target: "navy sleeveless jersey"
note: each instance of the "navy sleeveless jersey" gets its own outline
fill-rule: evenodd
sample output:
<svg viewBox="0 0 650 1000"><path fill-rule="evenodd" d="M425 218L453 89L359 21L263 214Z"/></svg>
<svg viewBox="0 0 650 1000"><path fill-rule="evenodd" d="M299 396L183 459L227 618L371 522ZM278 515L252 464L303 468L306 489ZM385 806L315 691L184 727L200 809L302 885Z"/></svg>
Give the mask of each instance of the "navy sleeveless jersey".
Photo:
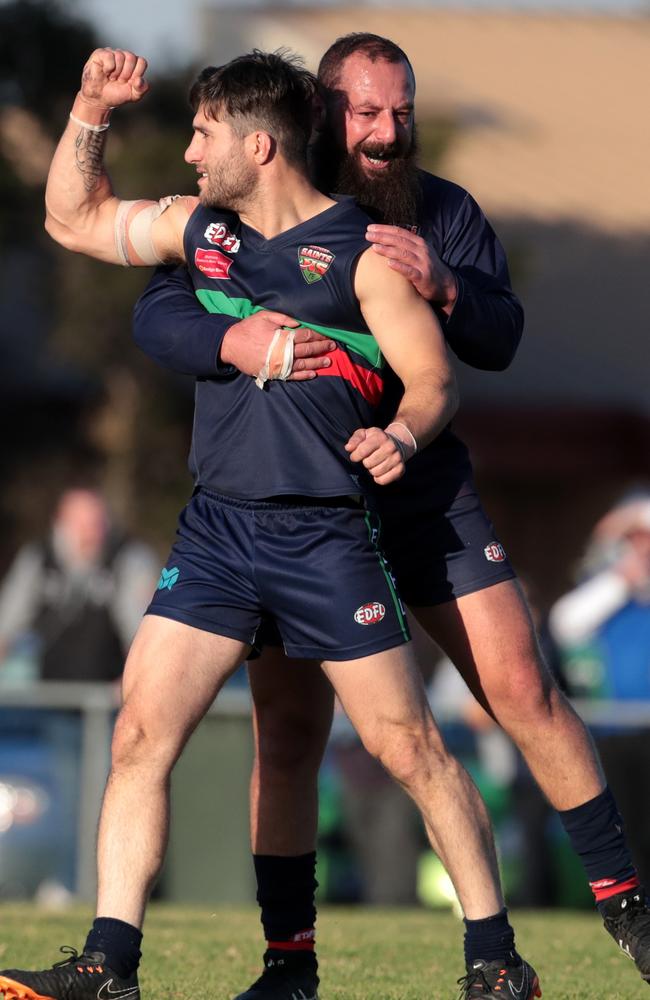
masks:
<svg viewBox="0 0 650 1000"><path fill-rule="evenodd" d="M249 375L238 373L224 379L197 378L190 468L197 484L243 500L285 495L334 496L366 492L371 481L360 464L350 462L343 446L358 427L371 426L382 392L383 357L364 321L353 288L353 265L368 245L364 237L369 218L351 198L340 198L332 207L269 240L231 213L198 206L187 223L184 240L186 259L198 301L209 311L245 318L262 309L280 311L338 342L330 368L319 371L317 378L304 382L269 381L261 391Z"/></svg>

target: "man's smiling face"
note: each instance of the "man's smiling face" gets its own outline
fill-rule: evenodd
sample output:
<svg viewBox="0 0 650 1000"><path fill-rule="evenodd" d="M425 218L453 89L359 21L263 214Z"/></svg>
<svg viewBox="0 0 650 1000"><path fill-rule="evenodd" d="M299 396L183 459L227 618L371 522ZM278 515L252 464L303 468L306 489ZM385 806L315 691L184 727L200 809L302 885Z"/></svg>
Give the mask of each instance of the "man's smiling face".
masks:
<svg viewBox="0 0 650 1000"><path fill-rule="evenodd" d="M374 61L361 51L352 54L344 60L326 98L326 115L312 148L312 165L317 184L324 191L351 195L380 221L401 225L417 225L420 193L416 163L416 141L413 109L415 82L409 65L403 60L392 62L380 57Z"/></svg>
<svg viewBox="0 0 650 1000"><path fill-rule="evenodd" d="M411 70L404 61L392 62L379 58L373 61L360 51L348 57L342 65L336 88L338 94L331 112L333 131L338 142L357 163L368 178L389 172L394 161L406 157L412 148L414 119L413 113L415 85Z"/></svg>

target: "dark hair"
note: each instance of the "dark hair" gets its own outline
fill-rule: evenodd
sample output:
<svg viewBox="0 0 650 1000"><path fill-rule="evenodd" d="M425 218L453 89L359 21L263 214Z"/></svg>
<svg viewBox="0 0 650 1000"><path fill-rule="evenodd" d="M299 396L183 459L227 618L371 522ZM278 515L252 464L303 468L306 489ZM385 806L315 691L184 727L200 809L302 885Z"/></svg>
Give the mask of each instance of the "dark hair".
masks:
<svg viewBox="0 0 650 1000"><path fill-rule="evenodd" d="M270 54L255 49L252 52L234 59L222 66L203 69L190 90L190 103L194 112L201 106L207 116L216 120L227 119L240 138L256 129L268 132L277 142L284 156L291 161L304 162L312 125L312 105L316 87L316 77L304 68L300 59L283 49Z"/></svg>
<svg viewBox="0 0 650 1000"><path fill-rule="evenodd" d="M368 32L354 32L340 37L325 51L318 68L318 82L327 97L327 92L333 92L336 88L343 63L348 57L357 52L361 53L373 62L381 59L392 63L405 62L414 78L413 68L406 54L397 44L386 38Z"/></svg>

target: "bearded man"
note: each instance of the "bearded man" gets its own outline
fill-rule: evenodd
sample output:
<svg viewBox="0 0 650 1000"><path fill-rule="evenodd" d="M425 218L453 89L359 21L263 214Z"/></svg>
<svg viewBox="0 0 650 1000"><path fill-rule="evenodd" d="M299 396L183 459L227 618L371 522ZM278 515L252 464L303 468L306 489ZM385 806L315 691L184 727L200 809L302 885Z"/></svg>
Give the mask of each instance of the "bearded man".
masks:
<svg viewBox="0 0 650 1000"><path fill-rule="evenodd" d="M555 807L585 870L607 930L650 982L650 912L625 841L622 822L586 728L556 686L541 658L529 613L512 568L477 495L467 449L448 428L409 462L408 474L377 496L384 546L411 612L457 667L480 703L515 741L549 802ZM417 168L414 116L415 78L406 54L393 41L361 32L338 39L323 56L319 70L324 115L313 153L313 171L322 190L351 194L378 220L366 234L375 251L406 276L439 316L448 345L462 361L482 370L503 370L511 363L523 330L523 310L511 290L504 251L475 201L461 187ZM252 844L266 946L264 974L237 1000L289 1000L315 996L317 980L313 946L318 770L332 723L333 691L314 663L289 667L279 649L269 644L248 669L255 707L256 757L251 786ZM260 313L243 321L203 314L183 274L157 274L135 309L135 336L142 349L165 365L195 375L258 374L278 324L297 326L292 317ZM529 995L515 967L503 962L509 948L506 910L482 920L466 920L466 958L472 956L462 990L466 998L503 996L504 970L514 992ZM309 380L330 364L328 342L302 329L290 378ZM401 387L384 394L389 411ZM402 335L410 336L406 315Z"/></svg>

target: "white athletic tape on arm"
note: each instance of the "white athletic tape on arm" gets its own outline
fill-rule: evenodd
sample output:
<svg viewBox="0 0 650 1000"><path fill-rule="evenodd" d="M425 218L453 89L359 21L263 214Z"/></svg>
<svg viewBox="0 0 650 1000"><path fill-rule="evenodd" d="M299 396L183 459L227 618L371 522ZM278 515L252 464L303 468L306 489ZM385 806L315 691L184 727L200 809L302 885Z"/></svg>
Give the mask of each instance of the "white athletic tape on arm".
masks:
<svg viewBox="0 0 650 1000"><path fill-rule="evenodd" d="M135 201L121 202L116 213L115 226L115 241L118 255L120 259L126 266L130 266L134 263L129 254L129 242L142 263L146 265L154 265L163 262L162 258L158 255L153 244L151 230L153 222L162 215L180 195L175 195L160 199L157 203L148 205L140 211L136 213L131 222L127 222L130 209L139 202Z"/></svg>
<svg viewBox="0 0 650 1000"><path fill-rule="evenodd" d="M255 381L258 388L263 389L266 381L276 379L287 380L291 373L294 359L294 349L295 331L288 331L278 328L274 333L267 351L265 362ZM271 373L272 355L281 335L286 334L286 338L283 347L282 360L280 369L276 375Z"/></svg>
<svg viewBox="0 0 650 1000"><path fill-rule="evenodd" d="M132 207L138 203L137 201L128 201L124 200L119 202L114 224L115 244L117 254L123 266L130 266L128 250L127 227L127 221L128 215Z"/></svg>

